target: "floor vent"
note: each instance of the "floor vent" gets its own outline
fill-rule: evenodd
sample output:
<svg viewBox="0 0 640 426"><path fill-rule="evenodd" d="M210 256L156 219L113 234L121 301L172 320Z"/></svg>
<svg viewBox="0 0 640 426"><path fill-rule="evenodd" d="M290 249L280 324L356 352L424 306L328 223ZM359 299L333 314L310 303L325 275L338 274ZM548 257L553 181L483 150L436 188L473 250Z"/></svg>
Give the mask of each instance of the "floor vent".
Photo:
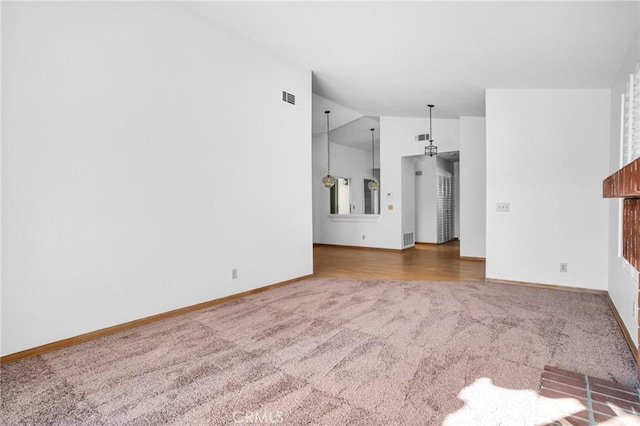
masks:
<svg viewBox="0 0 640 426"><path fill-rule="evenodd" d="M414 233L412 232L408 233L403 234L403 248L413 246L414 244Z"/></svg>
<svg viewBox="0 0 640 426"><path fill-rule="evenodd" d="M282 91L282 100L285 102L295 105L295 95Z"/></svg>

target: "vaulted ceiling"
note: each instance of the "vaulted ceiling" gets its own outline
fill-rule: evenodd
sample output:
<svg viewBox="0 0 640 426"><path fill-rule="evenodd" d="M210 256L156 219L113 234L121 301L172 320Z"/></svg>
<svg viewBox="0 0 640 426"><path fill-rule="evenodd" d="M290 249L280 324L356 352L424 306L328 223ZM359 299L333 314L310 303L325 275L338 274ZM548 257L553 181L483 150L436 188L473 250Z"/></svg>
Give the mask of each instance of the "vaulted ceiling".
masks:
<svg viewBox="0 0 640 426"><path fill-rule="evenodd" d="M640 10L638 1L498 2L471 1L373 2L360 1L346 2L281 2L263 1L258 2L194 2L187 5L206 18L243 36L312 71L314 93L364 116L404 116L423 117L428 114L427 103L435 104L434 117L483 116L485 88L610 88L633 38L638 36ZM315 114L323 123L322 108L316 108Z"/></svg>

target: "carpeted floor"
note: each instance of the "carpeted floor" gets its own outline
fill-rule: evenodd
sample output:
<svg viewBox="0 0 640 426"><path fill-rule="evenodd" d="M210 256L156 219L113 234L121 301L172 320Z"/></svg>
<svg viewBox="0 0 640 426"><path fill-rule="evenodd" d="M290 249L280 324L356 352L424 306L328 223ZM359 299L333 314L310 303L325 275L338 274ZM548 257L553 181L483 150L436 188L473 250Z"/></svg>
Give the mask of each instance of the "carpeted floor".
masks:
<svg viewBox="0 0 640 426"><path fill-rule="evenodd" d="M147 325L1 367L1 424L50 424L215 425L219 424L434 425L530 425L548 423L563 417L557 406L537 396L545 364L636 387L636 366L604 296L486 283L377 281L313 278L204 310Z"/></svg>

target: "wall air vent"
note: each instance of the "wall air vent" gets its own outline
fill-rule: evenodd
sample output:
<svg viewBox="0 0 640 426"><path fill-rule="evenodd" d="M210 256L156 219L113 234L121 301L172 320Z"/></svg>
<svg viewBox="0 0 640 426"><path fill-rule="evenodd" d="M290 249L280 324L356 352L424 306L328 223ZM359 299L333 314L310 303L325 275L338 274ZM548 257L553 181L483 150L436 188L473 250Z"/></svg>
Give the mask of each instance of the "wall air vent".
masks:
<svg viewBox="0 0 640 426"><path fill-rule="evenodd" d="M415 140L416 142L420 142L429 141L429 134L421 134L415 136Z"/></svg>
<svg viewBox="0 0 640 426"><path fill-rule="evenodd" d="M402 247L404 248L408 247L413 246L415 245L414 240L414 233L412 232L408 232L410 233L404 233L403 236L403 243Z"/></svg>
<svg viewBox="0 0 640 426"><path fill-rule="evenodd" d="M417 176L422 176L423 172L421 171L416 171L415 174Z"/></svg>
<svg viewBox="0 0 640 426"><path fill-rule="evenodd" d="M282 100L285 102L295 105L295 95L292 94L284 91L282 91Z"/></svg>

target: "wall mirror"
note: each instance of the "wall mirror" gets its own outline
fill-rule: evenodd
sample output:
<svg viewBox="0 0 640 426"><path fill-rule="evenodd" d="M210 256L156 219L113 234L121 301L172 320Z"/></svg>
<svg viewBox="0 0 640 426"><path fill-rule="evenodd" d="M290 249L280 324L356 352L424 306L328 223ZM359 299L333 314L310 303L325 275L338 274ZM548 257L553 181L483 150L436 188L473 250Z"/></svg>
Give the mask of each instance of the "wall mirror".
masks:
<svg viewBox="0 0 640 426"><path fill-rule="evenodd" d="M331 142L331 170L333 175L337 180L335 185L330 189L329 210L330 214L380 214L380 193L382 185L380 181L380 129L379 118L364 116L331 130L330 138ZM374 179L379 183L379 189L372 191L369 187L369 183Z"/></svg>
<svg viewBox="0 0 640 426"><path fill-rule="evenodd" d="M352 207L350 193L351 195L350 186L350 182L348 178L336 177L336 181L333 187L330 188L330 214L350 214Z"/></svg>

